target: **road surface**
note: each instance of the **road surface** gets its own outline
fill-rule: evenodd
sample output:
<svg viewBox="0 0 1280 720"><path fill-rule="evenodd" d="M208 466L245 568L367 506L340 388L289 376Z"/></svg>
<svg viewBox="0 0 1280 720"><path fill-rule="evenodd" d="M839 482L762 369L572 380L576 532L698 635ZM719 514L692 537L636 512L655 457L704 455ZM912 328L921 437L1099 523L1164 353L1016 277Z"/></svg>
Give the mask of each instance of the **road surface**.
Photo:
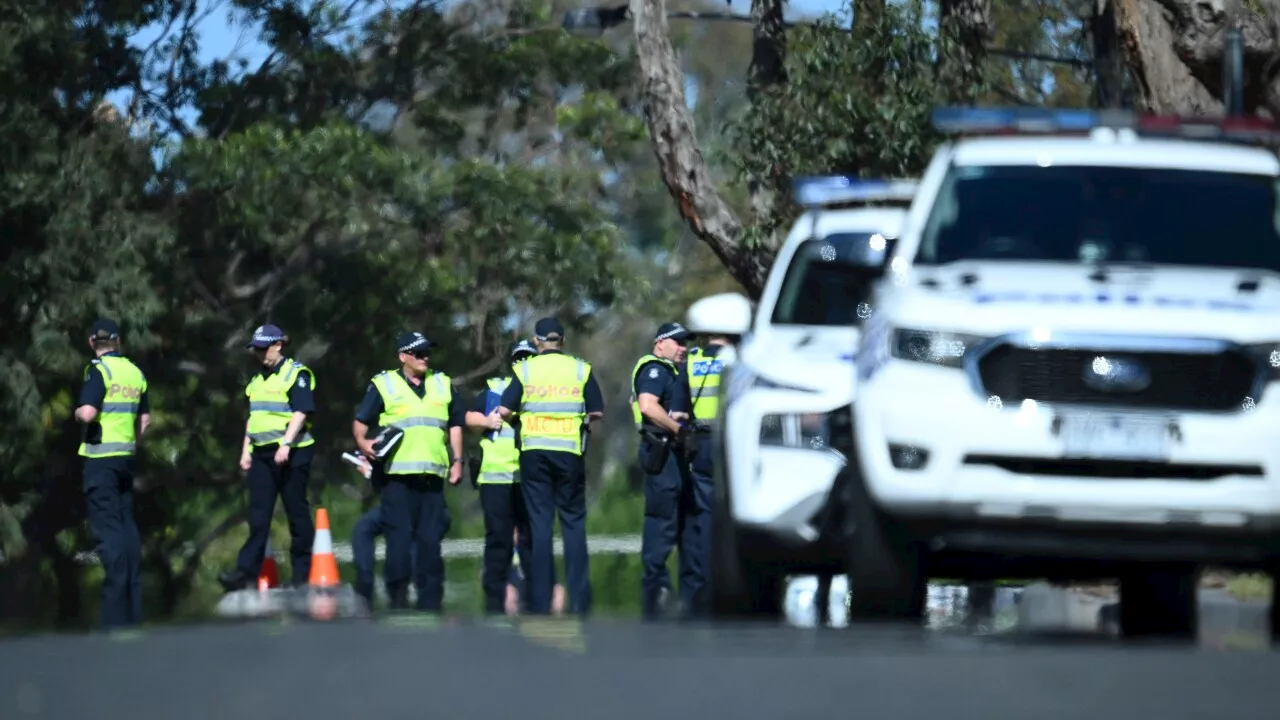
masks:
<svg viewBox="0 0 1280 720"><path fill-rule="evenodd" d="M626 620L527 620L499 623L413 616L376 621L255 623L153 629L136 636L40 636L0 641L0 717L7 719L254 720L349 718L477 718L643 720L689 718L931 718L1182 718L1275 719L1280 704L1280 653L1224 651L1095 640L1069 642L1013 636L978 637L919 630L864 629L814 630L774 626L645 625Z"/></svg>

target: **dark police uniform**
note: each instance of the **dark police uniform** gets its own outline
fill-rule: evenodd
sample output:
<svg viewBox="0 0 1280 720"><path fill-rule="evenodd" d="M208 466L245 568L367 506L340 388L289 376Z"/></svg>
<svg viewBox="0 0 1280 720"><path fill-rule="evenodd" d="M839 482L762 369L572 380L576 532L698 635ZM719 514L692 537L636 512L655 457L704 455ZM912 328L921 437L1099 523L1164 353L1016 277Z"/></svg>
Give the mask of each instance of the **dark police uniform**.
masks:
<svg viewBox="0 0 1280 720"><path fill-rule="evenodd" d="M308 367L287 358L283 358L271 368L262 368L245 389L250 402L249 434L251 447L251 464L247 477L249 496L248 524L250 533L239 554L235 571L219 577L226 590L237 590L252 584L260 572L278 497L284 508L291 536L291 584L300 585L308 583L315 532L308 496L311 467L315 451L310 420L306 421L292 442L287 463L280 465L275 462L275 456L285 435L289 417L294 413L313 414L316 408L314 396L315 375ZM258 327L247 347L263 350L284 339L285 335L276 325ZM257 416L271 418L266 430L259 430ZM285 402L265 401L259 398L285 396Z"/></svg>
<svg viewBox="0 0 1280 720"><path fill-rule="evenodd" d="M103 626L112 628L139 624L142 618L142 598L140 574L141 554L140 536L134 516L133 481L137 417L149 413L149 399L145 376L117 351L110 351L91 361L85 368L78 406L91 406L99 412L94 422L86 424L79 453L83 459L83 484L90 527L97 541L97 552L104 570L101 606ZM119 328L113 321L99 320L91 328L91 337L97 339L119 339Z"/></svg>
<svg viewBox="0 0 1280 720"><path fill-rule="evenodd" d="M485 613L501 615L504 611L506 588L513 565L514 554L513 531L519 527L520 542L527 557L531 551L528 513L520 484L518 419L496 431L485 431L481 444L483 454L477 477L485 530L482 583L485 594ZM511 376L488 378L485 389L475 397L469 410L486 416L500 405L502 393L511 381ZM537 353L536 349L526 341L518 341L509 348L509 357L514 364Z"/></svg>
<svg viewBox="0 0 1280 720"><path fill-rule="evenodd" d="M457 399L448 374L430 371L416 384L400 369L381 372L371 380L354 419L370 427L398 426L406 433L389 458L373 470L383 478L380 512L386 545L384 579L392 608L407 608L408 581L412 577L418 592L417 609L435 612L442 609L444 586L442 542L449 525L448 507L443 490L451 462L461 462L460 458L449 458L449 434L452 428L465 426L465 408ZM431 344L416 333L417 345L413 337L400 337L399 352L425 351ZM416 543L416 559L410 548ZM388 408L388 398L395 404Z"/></svg>
<svg viewBox="0 0 1280 720"><path fill-rule="evenodd" d="M554 581L553 530L557 510L564 542L565 570L570 613L585 615L592 605L586 530L586 476L583 454L587 430L584 421L587 414L603 412L603 397L587 362L554 350L544 350L537 356L521 362L501 398L501 407L519 414L521 426L520 449L520 469L523 494L529 516L531 553L523 569L529 576L531 614L550 614ZM535 325L535 334L540 342L564 338L563 327L555 318L544 318Z"/></svg>
<svg viewBox="0 0 1280 720"><path fill-rule="evenodd" d="M696 546L687 549L697 570L693 575L694 582L699 583L692 595L695 604L688 610L695 616L707 616L710 611L710 594L714 498L714 468L711 438L712 424L718 416L720 383L724 362L719 356L724 345L710 345L705 348L691 348L686 358L687 372L682 376L689 388L694 428L697 435L697 447L690 461L693 503L688 521L696 527Z"/></svg>
<svg viewBox="0 0 1280 720"><path fill-rule="evenodd" d="M642 535L642 616L652 620L661 614L660 601L664 587L669 587L667 561L673 549L679 546L680 590L686 614L693 611L705 584L707 569L698 564L698 526L689 520L694 511L694 501L686 454L667 431L648 422L640 413L638 399L641 394L655 395L668 413L691 412L688 383L674 362L647 354L639 360L633 372L632 387L633 416L641 435L637 461L645 473L645 513ZM672 322L661 326L656 340L667 339L682 340L688 337L687 331Z"/></svg>

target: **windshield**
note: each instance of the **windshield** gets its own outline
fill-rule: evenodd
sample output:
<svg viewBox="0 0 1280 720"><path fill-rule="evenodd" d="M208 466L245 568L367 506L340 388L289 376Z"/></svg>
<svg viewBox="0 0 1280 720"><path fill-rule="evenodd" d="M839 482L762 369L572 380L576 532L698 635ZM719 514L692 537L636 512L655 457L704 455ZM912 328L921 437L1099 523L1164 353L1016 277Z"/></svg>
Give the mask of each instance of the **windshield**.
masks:
<svg viewBox="0 0 1280 720"><path fill-rule="evenodd" d="M916 264L937 265L963 260L990 260L1101 263L1141 263L1258 269L1280 272L1280 238L1277 231L1276 179L1268 176L1199 171L1102 167L1036 166L954 167L945 179L923 233Z"/></svg>
<svg viewBox="0 0 1280 720"><path fill-rule="evenodd" d="M872 281L880 275L879 267L867 267L872 233L838 233L804 241L798 248L786 271L778 300L773 312L771 322L776 325L852 326L859 323L858 305L866 301Z"/></svg>

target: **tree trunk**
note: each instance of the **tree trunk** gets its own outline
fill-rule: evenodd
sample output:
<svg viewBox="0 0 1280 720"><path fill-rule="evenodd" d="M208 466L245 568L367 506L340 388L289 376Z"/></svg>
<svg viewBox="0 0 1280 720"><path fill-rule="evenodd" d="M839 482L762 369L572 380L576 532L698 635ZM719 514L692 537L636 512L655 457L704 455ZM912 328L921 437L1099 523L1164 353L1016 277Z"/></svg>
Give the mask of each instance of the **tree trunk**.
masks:
<svg viewBox="0 0 1280 720"><path fill-rule="evenodd" d="M1095 0L1093 9L1088 21L1088 29L1092 47L1095 87L1098 105L1103 108L1118 109L1125 107L1125 69L1124 58L1119 42L1119 30L1116 23L1115 0Z"/></svg>
<svg viewBox="0 0 1280 720"><path fill-rule="evenodd" d="M771 253L757 251L743 243L743 225L718 192L697 143L693 119L686 100L684 76L679 67L669 35L665 0L631 0L630 6L640 68L644 112L656 158L664 181L682 216L695 234L708 245L750 297L758 299L767 275Z"/></svg>
<svg viewBox="0 0 1280 720"><path fill-rule="evenodd" d="M1182 5L1185 20L1190 23L1193 14L1192 0L1113 0L1122 50L1135 86L1135 106L1140 111L1166 115L1213 115L1222 113L1222 105L1193 74L1175 47L1179 34L1174 29L1182 19L1173 11L1175 5Z"/></svg>
<svg viewBox="0 0 1280 720"><path fill-rule="evenodd" d="M990 0L941 0L939 10L939 27L942 38L937 67L940 87L945 88L944 96L950 104L971 104L983 90L985 49L991 33L990 20Z"/></svg>
<svg viewBox="0 0 1280 720"><path fill-rule="evenodd" d="M748 76L748 96L751 103L759 102L761 97L783 86L786 81L786 30L783 11L783 0L752 0L751 13L753 28L753 50ZM773 223L767 222L776 212L778 191L784 187L788 179L784 168L770 168L770 174L763 176L754 175L748 178L748 190L753 220L762 224L772 233L776 232ZM768 238L769 249L774 250L778 245L776 235Z"/></svg>

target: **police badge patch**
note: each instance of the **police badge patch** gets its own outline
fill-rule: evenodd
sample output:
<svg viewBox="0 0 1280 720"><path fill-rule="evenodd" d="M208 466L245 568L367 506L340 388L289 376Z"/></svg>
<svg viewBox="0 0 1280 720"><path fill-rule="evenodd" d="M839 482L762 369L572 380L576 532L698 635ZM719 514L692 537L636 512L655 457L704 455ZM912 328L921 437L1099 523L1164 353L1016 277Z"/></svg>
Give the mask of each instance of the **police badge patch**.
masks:
<svg viewBox="0 0 1280 720"><path fill-rule="evenodd" d="M650 379L655 379L659 376L659 371L656 367L650 369L649 374Z"/></svg>

